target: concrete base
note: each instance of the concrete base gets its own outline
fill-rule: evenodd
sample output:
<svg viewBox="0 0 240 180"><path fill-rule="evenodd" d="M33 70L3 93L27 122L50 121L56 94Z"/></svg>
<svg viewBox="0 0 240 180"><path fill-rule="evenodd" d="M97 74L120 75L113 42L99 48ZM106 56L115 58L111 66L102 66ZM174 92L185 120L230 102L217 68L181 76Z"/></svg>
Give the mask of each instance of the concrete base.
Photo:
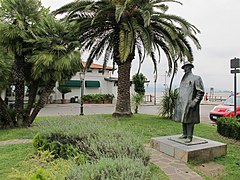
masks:
<svg viewBox="0 0 240 180"><path fill-rule="evenodd" d="M198 162L205 162L214 159L214 158L226 155L227 151L227 145L223 143L218 142L194 136L192 142L190 143L186 143L185 144L183 140L177 139L182 135L176 135L172 136L165 136L154 138L151 139L151 147L157 150L175 158L185 162L193 161Z"/></svg>

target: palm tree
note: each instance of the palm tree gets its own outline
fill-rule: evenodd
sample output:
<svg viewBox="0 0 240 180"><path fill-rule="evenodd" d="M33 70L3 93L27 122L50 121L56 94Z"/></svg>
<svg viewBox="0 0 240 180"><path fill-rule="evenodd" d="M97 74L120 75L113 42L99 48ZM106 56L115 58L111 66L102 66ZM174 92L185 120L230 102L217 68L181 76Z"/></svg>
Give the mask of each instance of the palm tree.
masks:
<svg viewBox="0 0 240 180"><path fill-rule="evenodd" d="M7 106L1 96L1 93L10 85L11 79L12 59L13 60L12 56L7 53L0 45L0 80L1 78L0 85L0 116L5 117L5 121L0 123L5 125L3 126L13 126L14 124L13 120L11 118L10 114L9 114Z"/></svg>
<svg viewBox="0 0 240 180"><path fill-rule="evenodd" d="M130 74L131 64L135 57L135 52L138 53L141 63L147 55L151 57L155 71L157 73L157 63L162 52L166 55L170 72L172 68L172 62L175 57L179 57L180 62L186 57L189 61L193 61L193 55L189 40L193 41L199 49L200 45L195 35L199 30L183 18L173 15L166 14L168 7L164 2L178 2L174 0L100 0L95 2L91 1L83 1L77 0L58 9L55 13L67 13L66 18L71 22L76 24L75 29L82 45L80 49L89 51L88 66L95 59L97 59L104 54L104 67L111 58L113 61L113 67L116 63L118 67L118 94L116 107L113 116L117 117L122 116L132 116L130 101Z"/></svg>
<svg viewBox="0 0 240 180"><path fill-rule="evenodd" d="M18 126L29 126L33 121L45 103L47 98L54 88L56 81L62 81L66 79L70 79L80 68L80 53L76 49L79 45L71 32L72 30L71 24L57 21L54 17L50 15L48 10L41 7L40 1L36 0L2 0L0 3L0 46L13 54L14 63L13 78L15 86L16 97L15 101L16 115L16 122ZM29 88L29 100L26 108L24 110L24 88L26 84ZM42 83L44 86L43 90L37 103L35 108L31 111L39 88ZM0 110L4 109L7 106L0 106Z"/></svg>
<svg viewBox="0 0 240 180"><path fill-rule="evenodd" d="M52 15L46 14L39 22L36 29L35 36L29 40L33 45L34 51L31 56L28 57L27 62L31 64L31 76L27 81L30 85L29 97L28 106L25 112L25 117L27 120L28 124L31 124L45 103L47 98L53 90L57 81L62 82L69 79L78 72L81 68L80 51L76 48L80 44L75 40L74 36L71 32L72 28L69 23L57 21ZM30 113L32 105L35 100L37 92L41 82L45 85L40 95L40 98L31 114Z"/></svg>
<svg viewBox="0 0 240 180"><path fill-rule="evenodd" d="M25 40L31 32L31 26L37 22L39 17L40 8L40 2L36 0L2 0L0 3L0 42L1 46L13 54L14 64L13 76L15 85L15 99L16 117L18 124L23 124L24 100L24 69L25 59L29 45Z"/></svg>

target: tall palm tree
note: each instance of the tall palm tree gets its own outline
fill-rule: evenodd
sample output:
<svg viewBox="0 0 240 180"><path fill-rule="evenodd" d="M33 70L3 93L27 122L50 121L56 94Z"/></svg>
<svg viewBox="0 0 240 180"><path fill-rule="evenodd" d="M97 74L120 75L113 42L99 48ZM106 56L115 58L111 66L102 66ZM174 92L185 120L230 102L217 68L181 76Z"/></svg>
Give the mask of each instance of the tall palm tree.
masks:
<svg viewBox="0 0 240 180"><path fill-rule="evenodd" d="M12 62L13 60L12 56L5 50L0 46L0 80L1 78L0 85L0 115L6 118L6 121L4 122L0 122L6 126L13 126L14 124L13 120L11 118L10 113L9 115L7 106L1 96L1 93L10 85L11 79Z"/></svg>
<svg viewBox="0 0 240 180"><path fill-rule="evenodd" d="M189 40L193 41L199 49L200 45L195 35L199 30L194 26L181 17L167 14L168 6L164 3L169 2L178 2L174 0L109 0L85 1L77 0L58 9L55 13L67 13L66 17L70 22L74 22L76 26L75 30L79 36L79 40L82 44L81 49L89 51L88 66L94 59L98 59L102 55L104 55L104 67L111 58L113 61L113 67L116 63L118 67L118 94L116 107L113 116L132 116L130 101L130 74L131 64L135 57L135 53L138 53L140 61L144 60L146 56L150 56L152 60L155 71L157 73L157 63L162 52L166 55L170 72L172 68L172 62L175 57L179 57L180 62L186 57L189 61L193 61L193 55Z"/></svg>
<svg viewBox="0 0 240 180"><path fill-rule="evenodd" d="M24 88L25 84L24 75L24 69L25 59L29 45L25 40L31 32L31 26L35 24L39 19L39 14L41 6L39 0L1 0L0 3L0 43L2 47L6 49L13 54L14 62L14 66L13 75L15 86L15 99L16 117L18 124L23 124L24 100Z"/></svg>
<svg viewBox="0 0 240 180"><path fill-rule="evenodd" d="M28 124L32 124L33 121L45 103L47 98L51 93L57 81L60 82L70 79L74 75L82 68L81 66L80 53L77 47L79 44L75 39L73 34L71 32L72 27L67 23L56 20L52 15L46 14L39 22L36 29L35 34L32 39L29 39L33 46L34 50L30 57L28 55L27 61L31 67L31 76L25 80L29 83L29 96L28 105L25 111L25 117L27 120ZM43 90L37 103L31 114L32 105L35 99L41 82L44 86Z"/></svg>
<svg viewBox="0 0 240 180"><path fill-rule="evenodd" d="M70 79L80 68L80 54L75 47L79 47L79 43L75 39L71 32L72 30L71 24L63 22L57 21L54 17L49 14L49 10L42 8L39 0L2 0L0 3L0 46L13 54L14 63L13 77L15 88L15 92L16 96L15 101L16 113L16 121L13 120L5 114L10 123L13 121L19 126L29 126L33 121L45 102L55 85L56 81L60 81L66 79ZM42 82L44 84L44 88L36 105L33 111L31 111L36 98L37 92ZM24 110L24 88L27 84L29 88L29 97L27 106ZM4 106L0 106L0 111L7 112L5 104ZM1 101L0 103L5 103Z"/></svg>

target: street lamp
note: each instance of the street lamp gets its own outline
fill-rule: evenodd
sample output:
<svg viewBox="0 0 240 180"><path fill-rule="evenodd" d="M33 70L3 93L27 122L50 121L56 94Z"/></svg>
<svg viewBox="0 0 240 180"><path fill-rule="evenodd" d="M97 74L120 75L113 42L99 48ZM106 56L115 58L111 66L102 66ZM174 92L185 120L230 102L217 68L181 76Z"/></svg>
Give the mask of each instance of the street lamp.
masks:
<svg viewBox="0 0 240 180"><path fill-rule="evenodd" d="M156 91L156 87L157 79L157 75L155 73L154 78L154 105L156 105L156 95L157 97Z"/></svg>
<svg viewBox="0 0 240 180"><path fill-rule="evenodd" d="M84 94L84 85L85 73L86 72L82 71L78 74L80 75L81 88L80 93L81 91L80 100L80 115L84 115L83 110L83 102L82 98Z"/></svg>

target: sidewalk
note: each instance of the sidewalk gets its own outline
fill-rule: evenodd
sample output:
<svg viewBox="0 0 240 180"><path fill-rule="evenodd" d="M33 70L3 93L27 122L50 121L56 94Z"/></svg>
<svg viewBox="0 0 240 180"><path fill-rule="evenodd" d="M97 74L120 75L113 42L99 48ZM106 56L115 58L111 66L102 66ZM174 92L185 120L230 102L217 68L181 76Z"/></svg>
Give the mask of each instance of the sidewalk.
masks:
<svg viewBox="0 0 240 180"><path fill-rule="evenodd" d="M156 150L149 147L149 145L146 145L145 148L151 152L151 157L150 162L151 162L159 167L170 179L171 180L203 180L203 178L195 172L188 167L187 166L185 163L179 160L175 159ZM32 143L32 139L16 139L14 140L0 141L0 147L4 145L18 144L27 143Z"/></svg>
<svg viewBox="0 0 240 180"><path fill-rule="evenodd" d="M168 176L170 180L203 180L203 178L195 172L188 167L185 163L179 160L175 159L174 158L149 147L146 149L150 150L151 154L151 158L150 162L151 162L156 165Z"/></svg>
<svg viewBox="0 0 240 180"><path fill-rule="evenodd" d="M224 102L222 101L201 101L200 105L218 105Z"/></svg>
<svg viewBox="0 0 240 180"><path fill-rule="evenodd" d="M76 103L69 103L67 104L48 104L42 109L38 115L39 116L55 116L74 115L79 115L80 113L80 104ZM111 114L114 112L115 108L115 104L84 104L83 107L84 114ZM146 114L152 114L156 115L159 114L159 107L160 106L151 104L147 103L149 104L143 104L143 105L139 107L139 113Z"/></svg>

